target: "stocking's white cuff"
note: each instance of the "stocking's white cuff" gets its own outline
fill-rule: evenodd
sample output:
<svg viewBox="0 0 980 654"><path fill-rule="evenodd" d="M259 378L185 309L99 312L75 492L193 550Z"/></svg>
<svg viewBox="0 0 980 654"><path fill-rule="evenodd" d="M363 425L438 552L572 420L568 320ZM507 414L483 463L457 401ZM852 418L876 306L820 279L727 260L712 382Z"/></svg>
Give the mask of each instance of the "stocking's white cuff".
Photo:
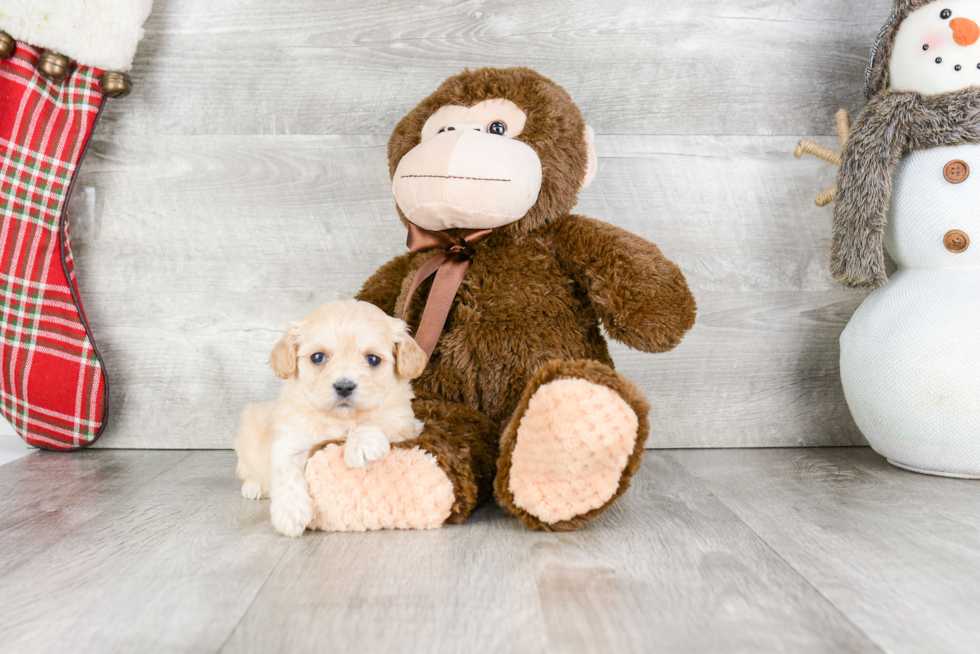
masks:
<svg viewBox="0 0 980 654"><path fill-rule="evenodd" d="M0 4L0 28L17 40L36 47L52 50L69 57L80 64L107 70L126 71L130 69L137 45L144 32L142 26L151 11L152 0L3 0Z"/></svg>

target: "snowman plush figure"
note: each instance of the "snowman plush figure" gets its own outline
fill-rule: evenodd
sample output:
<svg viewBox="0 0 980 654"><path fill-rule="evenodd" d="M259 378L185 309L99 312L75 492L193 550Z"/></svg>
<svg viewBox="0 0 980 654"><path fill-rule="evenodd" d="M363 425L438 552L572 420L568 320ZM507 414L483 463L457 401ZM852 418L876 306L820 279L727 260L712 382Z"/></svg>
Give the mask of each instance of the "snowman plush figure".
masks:
<svg viewBox="0 0 980 654"><path fill-rule="evenodd" d="M874 449L897 466L924 473L980 478L980 0L896 0L895 12L878 37L867 72L868 104L856 121L840 156L831 258L832 274L846 286L874 289L853 316L841 337L841 375L846 398L856 422ZM899 270L887 279L883 251L888 250Z"/></svg>

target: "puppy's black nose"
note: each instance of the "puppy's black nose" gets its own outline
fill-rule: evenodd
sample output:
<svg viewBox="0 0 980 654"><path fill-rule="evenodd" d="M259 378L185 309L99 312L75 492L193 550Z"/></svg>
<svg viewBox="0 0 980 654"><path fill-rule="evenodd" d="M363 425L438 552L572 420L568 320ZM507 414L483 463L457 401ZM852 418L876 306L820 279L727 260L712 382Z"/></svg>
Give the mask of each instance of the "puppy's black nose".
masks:
<svg viewBox="0 0 980 654"><path fill-rule="evenodd" d="M356 384L352 381L348 379L340 379L334 383L335 392L342 397L347 397L352 394L356 387Z"/></svg>

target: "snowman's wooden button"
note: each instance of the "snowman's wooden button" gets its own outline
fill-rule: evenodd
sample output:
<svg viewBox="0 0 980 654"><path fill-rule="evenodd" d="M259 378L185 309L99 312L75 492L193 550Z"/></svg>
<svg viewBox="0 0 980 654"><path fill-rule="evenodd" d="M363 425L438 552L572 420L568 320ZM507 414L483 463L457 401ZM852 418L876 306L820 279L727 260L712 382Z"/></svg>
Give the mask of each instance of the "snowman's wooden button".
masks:
<svg viewBox="0 0 980 654"><path fill-rule="evenodd" d="M951 230L944 236L943 243L947 250L953 253L961 253L967 250L970 244L970 240L967 234L960 230Z"/></svg>
<svg viewBox="0 0 980 654"><path fill-rule="evenodd" d="M965 161L959 160L952 160L946 164L943 170L944 177L949 183L958 184L966 180L971 172L968 165Z"/></svg>

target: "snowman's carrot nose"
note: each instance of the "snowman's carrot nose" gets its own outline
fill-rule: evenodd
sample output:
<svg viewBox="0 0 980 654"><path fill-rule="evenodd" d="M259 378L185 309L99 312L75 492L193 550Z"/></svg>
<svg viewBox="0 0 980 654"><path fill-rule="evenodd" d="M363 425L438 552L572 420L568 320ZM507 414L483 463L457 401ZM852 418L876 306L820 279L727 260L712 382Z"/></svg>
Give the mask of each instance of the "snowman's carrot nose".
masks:
<svg viewBox="0 0 980 654"><path fill-rule="evenodd" d="M958 17L950 21L950 26L953 32L954 41L961 46L967 46L972 45L980 39L980 26L975 22L967 18Z"/></svg>

